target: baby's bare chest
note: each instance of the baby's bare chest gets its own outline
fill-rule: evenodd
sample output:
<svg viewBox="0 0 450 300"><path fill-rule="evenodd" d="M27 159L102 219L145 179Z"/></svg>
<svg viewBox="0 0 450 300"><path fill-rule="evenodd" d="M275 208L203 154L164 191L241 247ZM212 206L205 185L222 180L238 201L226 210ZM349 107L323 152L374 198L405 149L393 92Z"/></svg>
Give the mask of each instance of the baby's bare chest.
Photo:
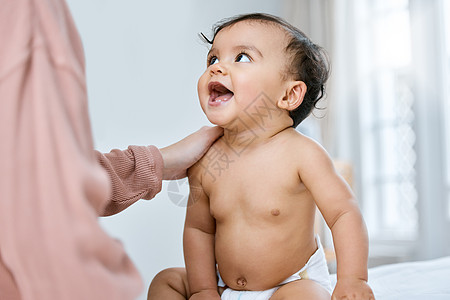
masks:
<svg viewBox="0 0 450 300"><path fill-rule="evenodd" d="M273 218L280 219L290 216L301 204L308 196L308 192L296 172L295 168L285 165L279 164L259 166L244 163L238 164L231 166L218 177L205 182L205 188L209 197L211 214L219 221L224 219L240 217L248 220L266 218L270 220Z"/></svg>

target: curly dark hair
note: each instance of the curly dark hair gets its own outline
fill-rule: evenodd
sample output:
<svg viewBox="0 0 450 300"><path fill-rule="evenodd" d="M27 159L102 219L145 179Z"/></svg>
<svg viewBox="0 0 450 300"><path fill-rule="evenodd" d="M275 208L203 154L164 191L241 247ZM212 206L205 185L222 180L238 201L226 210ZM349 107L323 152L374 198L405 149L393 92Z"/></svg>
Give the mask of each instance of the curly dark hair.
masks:
<svg viewBox="0 0 450 300"><path fill-rule="evenodd" d="M306 84L307 90L302 103L299 107L289 113L293 121L293 128L297 127L316 107L317 102L324 97L325 89L325 84L329 76L329 72L330 68L327 54L323 48L313 43L304 33L281 18L273 15L260 13L247 14L239 15L220 21L213 26L213 38L209 39L201 32L202 38L211 45L217 34L223 29L243 21L253 21L277 25L286 31L289 39L285 50L290 60L287 66L286 74L286 78L302 81Z"/></svg>

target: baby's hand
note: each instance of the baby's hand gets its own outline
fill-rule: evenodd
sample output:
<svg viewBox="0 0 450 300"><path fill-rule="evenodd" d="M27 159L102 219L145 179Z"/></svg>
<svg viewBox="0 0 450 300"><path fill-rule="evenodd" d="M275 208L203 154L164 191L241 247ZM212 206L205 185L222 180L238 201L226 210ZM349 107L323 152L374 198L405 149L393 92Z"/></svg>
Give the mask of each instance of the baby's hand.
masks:
<svg viewBox="0 0 450 300"><path fill-rule="evenodd" d="M218 293L217 290L203 290L201 291L196 293L190 296L189 300L220 300L221 298Z"/></svg>
<svg viewBox="0 0 450 300"><path fill-rule="evenodd" d="M360 279L352 278L342 279L338 280L332 296L332 300L339 300L343 299L348 300L354 299L363 300L375 300L374 294L369 286L366 281Z"/></svg>

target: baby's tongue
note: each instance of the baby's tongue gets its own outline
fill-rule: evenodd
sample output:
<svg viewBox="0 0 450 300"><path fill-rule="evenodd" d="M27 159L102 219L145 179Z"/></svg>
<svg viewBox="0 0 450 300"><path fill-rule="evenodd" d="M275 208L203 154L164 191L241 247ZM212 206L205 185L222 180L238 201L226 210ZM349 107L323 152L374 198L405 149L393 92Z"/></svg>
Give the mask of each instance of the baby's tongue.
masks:
<svg viewBox="0 0 450 300"><path fill-rule="evenodd" d="M215 101L228 101L233 95L233 93L232 92L228 92L228 93L223 94L217 97L216 97Z"/></svg>

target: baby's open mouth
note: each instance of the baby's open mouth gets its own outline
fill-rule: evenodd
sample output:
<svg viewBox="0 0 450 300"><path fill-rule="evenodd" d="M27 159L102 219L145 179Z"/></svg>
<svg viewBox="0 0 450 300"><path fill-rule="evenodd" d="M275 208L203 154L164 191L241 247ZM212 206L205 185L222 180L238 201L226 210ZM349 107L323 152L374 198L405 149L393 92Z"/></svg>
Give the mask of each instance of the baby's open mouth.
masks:
<svg viewBox="0 0 450 300"><path fill-rule="evenodd" d="M211 82L208 84L208 88L210 95L209 103L214 104L219 104L225 102L229 100L233 97L234 93L227 88L222 84L218 82Z"/></svg>

